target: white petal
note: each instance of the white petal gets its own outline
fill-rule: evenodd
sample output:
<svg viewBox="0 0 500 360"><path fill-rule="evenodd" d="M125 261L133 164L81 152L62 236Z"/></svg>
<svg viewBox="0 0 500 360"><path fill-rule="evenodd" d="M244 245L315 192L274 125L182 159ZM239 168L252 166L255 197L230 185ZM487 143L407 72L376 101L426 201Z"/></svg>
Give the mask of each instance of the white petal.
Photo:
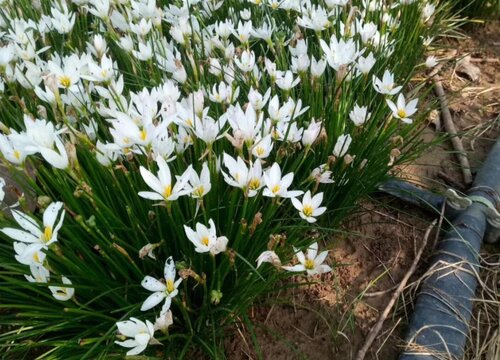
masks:
<svg viewBox="0 0 500 360"><path fill-rule="evenodd" d="M141 176L142 176L146 184L153 190L161 194L163 190L162 185L157 177L154 176L150 171L145 168L141 166L140 169Z"/></svg>
<svg viewBox="0 0 500 360"><path fill-rule="evenodd" d="M144 302L141 307L140 311L146 311L154 307L160 303L165 297L165 292L156 292L152 294L144 301Z"/></svg>
<svg viewBox="0 0 500 360"><path fill-rule="evenodd" d="M28 232L12 228L5 228L1 230L4 234L10 237L15 240L23 242L32 243L36 243L41 242L40 238L36 237L30 233Z"/></svg>
<svg viewBox="0 0 500 360"><path fill-rule="evenodd" d="M145 276L141 283L141 286L150 291L155 292L161 292L166 290L166 286L162 283L156 279L150 276Z"/></svg>
<svg viewBox="0 0 500 360"><path fill-rule="evenodd" d="M37 237L40 237L42 233L39 227L39 226L35 220L27 215L20 212L21 211L13 210L12 213L13 216L16 221L23 229L28 231L32 234Z"/></svg>
<svg viewBox="0 0 500 360"><path fill-rule="evenodd" d="M157 201L164 200L163 196L158 193L154 192L144 191L142 191L138 193L139 196L146 199L151 200Z"/></svg>
<svg viewBox="0 0 500 360"><path fill-rule="evenodd" d="M137 345L136 347L126 353L127 356L132 356L137 355L144 351L146 349L147 345Z"/></svg>
<svg viewBox="0 0 500 360"><path fill-rule="evenodd" d="M305 270L305 266L302 264L298 264L294 266L282 266L282 268L288 271L295 272L301 272Z"/></svg>

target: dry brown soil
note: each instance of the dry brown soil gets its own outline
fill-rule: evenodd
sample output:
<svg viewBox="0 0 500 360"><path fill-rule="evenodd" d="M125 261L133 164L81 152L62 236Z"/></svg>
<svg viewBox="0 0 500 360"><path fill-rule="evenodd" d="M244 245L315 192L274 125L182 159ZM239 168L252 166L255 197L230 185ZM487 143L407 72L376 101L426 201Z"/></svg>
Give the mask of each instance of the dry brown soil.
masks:
<svg viewBox="0 0 500 360"><path fill-rule="evenodd" d="M437 214L428 214L388 197L380 198L362 204L362 211L352 216L345 226L346 235L338 236L326 246L332 249L330 261L336 266L334 272L317 279L317 283L305 288L274 297L255 307L250 314L255 326L257 347L245 326L240 325L225 342L228 358L234 360L259 358L259 353L265 360L305 359L320 360L326 359L351 360L363 344L366 336L392 295L392 289L407 272L422 241L424 231ZM441 76L446 93L451 94L450 109L467 151L474 173L481 164L499 134L500 52L500 23L489 23L468 30L469 39L449 42L450 48L458 48L458 56L470 55L472 64L480 69L480 80L472 81L454 65L443 68ZM402 170L411 178L434 189L449 187L464 188L462 176L449 142L445 142L437 148L432 148L413 165ZM417 287L412 285L399 300L365 359L393 360L397 358L408 319L411 313L411 301ZM427 249L411 282L426 270L432 250L435 236L431 234ZM431 124L424 133L423 141L430 141L436 137L437 129ZM374 292L390 290L378 295Z"/></svg>

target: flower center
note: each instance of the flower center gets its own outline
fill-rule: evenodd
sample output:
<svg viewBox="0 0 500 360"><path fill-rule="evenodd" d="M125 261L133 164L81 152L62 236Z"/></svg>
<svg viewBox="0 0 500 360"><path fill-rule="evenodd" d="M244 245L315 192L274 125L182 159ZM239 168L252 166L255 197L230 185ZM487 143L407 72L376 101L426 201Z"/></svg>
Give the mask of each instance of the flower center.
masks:
<svg viewBox="0 0 500 360"><path fill-rule="evenodd" d="M16 159L19 160L21 155L19 151L18 150L14 150L13 154Z"/></svg>
<svg viewBox="0 0 500 360"><path fill-rule="evenodd" d="M252 178L249 182L248 187L252 190L257 190L260 186L260 179L256 178Z"/></svg>
<svg viewBox="0 0 500 360"><path fill-rule="evenodd" d="M61 85L65 88L69 88L70 84L71 86L71 81L70 77L66 75L63 75L59 77L59 81Z"/></svg>
<svg viewBox="0 0 500 360"><path fill-rule="evenodd" d="M40 263L40 258L39 260L38 252L35 252L33 255L33 259L35 263Z"/></svg>
<svg viewBox="0 0 500 360"><path fill-rule="evenodd" d="M203 185L199 185L201 186L196 187L194 191L193 192L194 195L198 197L202 197L204 193L204 189Z"/></svg>
<svg viewBox="0 0 500 360"><path fill-rule="evenodd" d="M406 118L407 116L405 109L399 109L398 112L398 116L401 118Z"/></svg>
<svg viewBox="0 0 500 360"><path fill-rule="evenodd" d="M171 195L172 193L172 189L170 184L164 187L164 189L163 194L162 194L164 198L168 199Z"/></svg>
<svg viewBox="0 0 500 360"><path fill-rule="evenodd" d="M203 236L205 237L202 237L201 242L203 245L208 246L209 242L209 238L207 236Z"/></svg>
<svg viewBox="0 0 500 360"><path fill-rule="evenodd" d="M145 141L147 137L147 134L146 129L145 131L144 129L140 131L140 139L143 141Z"/></svg>
<svg viewBox="0 0 500 360"><path fill-rule="evenodd" d="M303 214L307 217L308 217L312 216L313 212L313 209L311 205L305 205L303 208Z"/></svg>
<svg viewBox="0 0 500 360"><path fill-rule="evenodd" d="M274 194L275 194L280 191L280 185L278 184L276 185L274 185L271 190Z"/></svg>
<svg viewBox="0 0 500 360"><path fill-rule="evenodd" d="M306 260L304 265L307 270L310 270L314 269L314 260L310 259L306 259Z"/></svg>
<svg viewBox="0 0 500 360"><path fill-rule="evenodd" d="M43 240L46 242L47 242L51 239L53 234L51 226L46 226L44 230L43 236Z"/></svg>
<svg viewBox="0 0 500 360"><path fill-rule="evenodd" d="M262 147L260 146L256 148L256 152L258 156L263 156L264 152L265 154L265 149Z"/></svg>
<svg viewBox="0 0 500 360"><path fill-rule="evenodd" d="M172 293L175 289L174 283L173 280L169 279L167 280L166 281L166 288L168 289L166 289L168 293Z"/></svg>

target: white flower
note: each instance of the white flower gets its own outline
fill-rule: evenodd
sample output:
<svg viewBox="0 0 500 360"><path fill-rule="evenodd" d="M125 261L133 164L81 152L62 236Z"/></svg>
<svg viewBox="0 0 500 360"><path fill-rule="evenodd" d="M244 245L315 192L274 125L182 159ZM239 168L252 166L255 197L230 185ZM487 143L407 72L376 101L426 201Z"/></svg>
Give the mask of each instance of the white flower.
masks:
<svg viewBox="0 0 500 360"><path fill-rule="evenodd" d="M164 274L165 284L150 276L146 276L142 281L141 284L145 289L153 292L144 302L141 307L141 311L146 311L158 305L161 301L165 299L165 302L159 315L164 315L170 308L172 299L178 294L178 285L182 282L182 278L175 280L176 273L175 264L172 257L169 257L166 261L164 269Z"/></svg>
<svg viewBox="0 0 500 360"><path fill-rule="evenodd" d="M334 181L332 178L333 172L327 169L327 164L323 164L318 167L312 170L310 177L311 179L316 181L320 183L334 183Z"/></svg>
<svg viewBox="0 0 500 360"><path fill-rule="evenodd" d="M289 70L284 73L284 74L280 72L277 77L276 81L276 85L281 89L285 91L289 91L290 90L294 87L300 82L300 78L298 76L294 81L293 77L293 73Z"/></svg>
<svg viewBox="0 0 500 360"><path fill-rule="evenodd" d="M235 64L237 65L239 69L245 73L252 71L255 65L255 55L253 51L248 51L246 50L242 52L240 59L236 58L234 60Z"/></svg>
<svg viewBox="0 0 500 360"><path fill-rule="evenodd" d="M193 168L188 179L188 183L186 184L185 189L190 193L191 197L200 199L204 196L211 190L210 173L207 162L204 162L202 166L202 170L199 176Z"/></svg>
<svg viewBox="0 0 500 360"><path fill-rule="evenodd" d="M333 153L336 157L340 157L344 156L347 152L349 148L352 141L352 137L348 134L344 134L339 136L336 143L334 147Z"/></svg>
<svg viewBox="0 0 500 360"><path fill-rule="evenodd" d="M288 191L288 188L291 184L294 176L293 171L289 173L282 178L280 166L276 163L274 163L271 168L266 171L263 176L264 182L266 186L263 192L263 195L269 197L273 197L292 198L300 195L304 192L300 191Z"/></svg>
<svg viewBox="0 0 500 360"><path fill-rule="evenodd" d="M324 251L318 254L318 246L317 242L312 244L311 244L307 250L307 254L306 255L301 251L294 248L295 254L300 263L296 265L292 266L283 266L282 268L288 271L295 272L299 272L306 271L308 276L312 276L318 274L329 272L332 270L330 266L323 264L328 254L328 251Z"/></svg>
<svg viewBox="0 0 500 360"><path fill-rule="evenodd" d="M367 112L367 106L359 107L356 103L352 111L350 112L349 117L353 122L356 126L358 126L363 125L367 119L371 116L371 115L372 114Z"/></svg>
<svg viewBox="0 0 500 360"><path fill-rule="evenodd" d="M164 314L157 317L154 324L154 330L159 330L166 334L168 330L168 329L173 323L173 315L171 309Z"/></svg>
<svg viewBox="0 0 500 360"><path fill-rule="evenodd" d="M424 6L424 7L422 11L422 20L425 22L429 21L432 16L434 13L436 8L434 4L428 3Z"/></svg>
<svg viewBox="0 0 500 360"><path fill-rule="evenodd" d="M336 35L331 35L330 42L329 46L322 38L320 41L321 48L323 49L327 61L330 66L337 71L339 70L341 66L346 66L354 62L361 52L357 51L357 46L352 38L345 41L343 39L337 40Z"/></svg>
<svg viewBox="0 0 500 360"><path fill-rule="evenodd" d="M393 112L393 117L400 119L405 123L410 124L414 121L408 117L412 116L417 110L417 107L418 99L412 99L407 105L405 98L403 94L399 94L396 105L391 100L387 99L387 103L390 108Z"/></svg>
<svg viewBox="0 0 500 360"><path fill-rule="evenodd" d="M256 261L257 263L257 268L258 268L265 262L270 263L274 266L279 267L281 266L281 262L277 254L273 251L263 251L259 256Z"/></svg>
<svg viewBox="0 0 500 360"><path fill-rule="evenodd" d="M195 251L199 253L203 253L210 252L212 255L216 255L220 253L225 251L227 246L228 240L225 236L217 237L215 225L211 218L209 221L209 229L204 225L200 223L196 223L196 231L184 225L184 229L187 237L195 246Z"/></svg>
<svg viewBox="0 0 500 360"><path fill-rule="evenodd" d="M228 169L229 175L222 171L224 179L230 186L241 188L245 193L246 191L248 197L256 196L259 189L263 186L262 177L262 169L260 160L258 159L248 168L244 161L239 156L236 160L226 153L223 153L223 160L224 166Z"/></svg>
<svg viewBox="0 0 500 360"><path fill-rule="evenodd" d="M360 72L365 75L368 74L374 65L376 61L374 57L373 53L369 53L367 57L360 56L357 60L357 67Z"/></svg>
<svg viewBox="0 0 500 360"><path fill-rule="evenodd" d="M38 244L42 248L47 249L49 245L57 241L57 236L64 220L65 210L63 209L59 218L59 222L55 225L59 213L63 206L63 202L54 202L49 205L44 212L43 217L43 232L41 229L36 220L17 210L12 210L12 215L16 221L24 230L22 230L11 228L3 228L1 231L6 235L17 241L33 244Z"/></svg>
<svg viewBox="0 0 500 360"><path fill-rule="evenodd" d="M155 192L145 191L138 192L138 195L146 199L153 200L158 200L173 201L178 199L178 197L188 194L188 190L185 190L184 187L188 180L192 169L189 167L177 180L176 184L172 187L172 179L170 170L165 160L160 155L155 159L159 169L158 172L158 177L154 176L150 171L141 166L140 168L140 172L145 182Z"/></svg>
<svg viewBox="0 0 500 360"><path fill-rule="evenodd" d="M304 195L301 202L295 198L291 199L293 205L299 212L300 217L310 223L313 223L317 221L316 217L321 215L328 209L325 207L320 207L321 203L323 199L323 193L319 193L311 197L311 192L307 191Z"/></svg>
<svg viewBox="0 0 500 360"><path fill-rule="evenodd" d="M42 264L38 264L34 262L30 264L30 270L31 274L30 276L26 275L25 276L26 280L33 283L47 283L49 279L50 275L49 270L45 268Z"/></svg>
<svg viewBox="0 0 500 360"><path fill-rule="evenodd" d="M51 291L54 298L60 301L66 301L72 298L74 294L75 291L73 287L65 287L53 286L49 286L50 291ZM62 283L66 285L71 285L72 283L69 279L64 276L62 276Z"/></svg>
<svg viewBox="0 0 500 360"><path fill-rule="evenodd" d="M308 127L308 128L303 131L302 140L302 144L306 147L311 146L316 140L320 133L322 125L321 121L316 122L313 118L311 122Z"/></svg>
<svg viewBox="0 0 500 360"><path fill-rule="evenodd" d="M138 355L146 349L147 345L155 343L154 334L154 326L148 319L145 323L138 319L132 317L130 320L118 322L116 324L120 333L125 336L130 338L132 338L124 341L115 341L116 344L128 348L133 348L125 354L128 356Z"/></svg>
<svg viewBox="0 0 500 360"><path fill-rule="evenodd" d="M318 78L322 76L326 68L326 62L323 58L317 61L316 60L313 55L311 59L311 63L310 67L311 75L314 78Z"/></svg>
<svg viewBox="0 0 500 360"><path fill-rule="evenodd" d="M42 265L45 259L46 255L45 253L41 251L44 245L37 243L28 244L21 242L14 242L13 246L16 253L15 258L19 263L26 265L30 265L33 263Z"/></svg>
<svg viewBox="0 0 500 360"><path fill-rule="evenodd" d="M273 147L272 138L270 134L268 134L262 138L258 138L252 148L252 154L256 157L262 159L268 157Z"/></svg>
<svg viewBox="0 0 500 360"><path fill-rule="evenodd" d="M436 66L438 63L438 61L436 57L432 55L430 56L428 56L425 62L425 66L428 68L432 68Z"/></svg>
<svg viewBox="0 0 500 360"><path fill-rule="evenodd" d="M386 69L381 80L374 75L373 78L373 85L376 91L382 94L391 95L397 94L400 90L401 90L402 86L399 86L395 87L394 80L394 75L390 72Z"/></svg>

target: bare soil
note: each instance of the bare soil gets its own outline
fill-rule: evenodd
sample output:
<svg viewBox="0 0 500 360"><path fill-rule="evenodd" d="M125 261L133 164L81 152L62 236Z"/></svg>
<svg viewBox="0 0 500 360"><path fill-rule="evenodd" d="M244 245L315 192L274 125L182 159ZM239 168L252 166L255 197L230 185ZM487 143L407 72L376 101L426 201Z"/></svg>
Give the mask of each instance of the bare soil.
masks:
<svg viewBox="0 0 500 360"><path fill-rule="evenodd" d="M226 340L227 357L232 360L264 358L269 360L302 359L321 360L325 359L352 360L363 343L366 336L392 295L393 289L408 270L420 246L425 229L436 215L426 213L387 197L374 199L361 204L361 211L346 222L344 236L335 236L334 241L324 245L332 249L329 262L335 265L334 272L316 279L316 283L306 288L284 293L257 306L251 312L256 338L254 342L249 332L242 323ZM474 27L466 40L450 41L449 46L458 50L458 57L470 55L470 63L480 69L480 78L473 82L456 66L445 67L440 75L446 92L451 95L450 108L456 125L466 148L473 173L479 168L500 133L499 120L500 107L498 99L500 92L500 22L491 22L485 25ZM449 142L445 142L436 148L431 148L418 161L402 170L408 177L430 188L439 189L450 187L465 189L461 173ZM393 360L397 358L411 310L411 302L417 286L411 286L399 300L365 359ZM425 270L434 245L435 234L431 234L427 249L413 278L417 279ZM423 134L422 141L431 142L438 134L440 126L430 125Z"/></svg>

